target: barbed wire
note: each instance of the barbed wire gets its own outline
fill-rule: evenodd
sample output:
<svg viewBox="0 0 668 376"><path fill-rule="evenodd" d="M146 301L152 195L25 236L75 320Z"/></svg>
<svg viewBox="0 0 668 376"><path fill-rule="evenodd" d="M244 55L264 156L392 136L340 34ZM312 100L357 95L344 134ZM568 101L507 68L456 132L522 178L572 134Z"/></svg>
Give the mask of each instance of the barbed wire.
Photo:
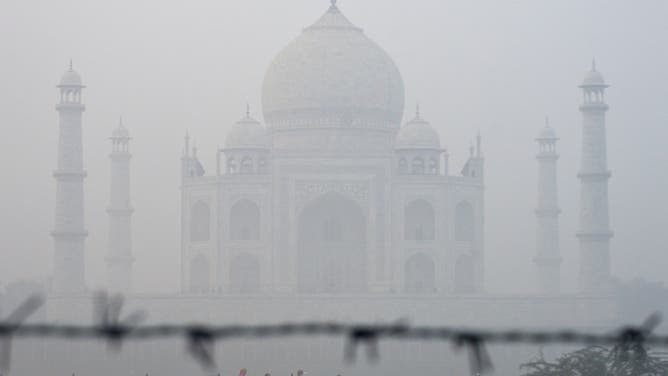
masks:
<svg viewBox="0 0 668 376"><path fill-rule="evenodd" d="M449 342L457 348L467 348L472 374L481 374L494 368L484 345L501 343L510 344L554 344L615 345L622 349L642 348L646 345L662 347L668 347L668 335L652 335L652 331L660 322L660 316L654 313L640 326L626 326L605 334L579 332L574 330L539 331L517 330L489 330L467 329L444 326L412 326L403 321L390 324L375 324L332 322L308 322L259 325L234 325L174 324L140 325L146 316L140 311L127 315L124 319L120 318L124 298L119 295L109 296L105 293L99 293L93 301L97 324L91 325L71 325L23 322L43 304L43 298L38 296L30 297L5 319L0 321L0 369L9 371L11 354L11 339L16 337L55 338L72 340L85 339L98 339L107 342L110 350L119 351L124 341L163 338L184 338L190 355L205 368L215 367L214 351L215 343L226 339L304 336L336 336L346 338L344 353L345 362L355 362L357 355L357 348L361 345L366 346L367 358L371 361L379 361L378 341L386 339Z"/></svg>

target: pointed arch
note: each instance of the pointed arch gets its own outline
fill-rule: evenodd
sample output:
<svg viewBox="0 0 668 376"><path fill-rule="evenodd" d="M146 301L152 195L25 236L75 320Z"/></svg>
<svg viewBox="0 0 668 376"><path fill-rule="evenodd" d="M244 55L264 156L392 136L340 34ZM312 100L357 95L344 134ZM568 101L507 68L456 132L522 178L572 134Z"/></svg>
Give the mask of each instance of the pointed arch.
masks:
<svg viewBox="0 0 668 376"><path fill-rule="evenodd" d="M434 240L435 236L435 213L431 204L423 199L416 199L408 204L404 211L404 237L406 240L423 241L427 241Z"/></svg>
<svg viewBox="0 0 668 376"><path fill-rule="evenodd" d="M455 213L455 232L454 236L456 241L473 241L475 236L475 224L474 211L472 205L466 201L462 201L456 206Z"/></svg>
<svg viewBox="0 0 668 376"><path fill-rule="evenodd" d="M406 158L402 157L401 157L398 162L398 173L404 175L404 174L408 174L408 164Z"/></svg>
<svg viewBox="0 0 668 376"><path fill-rule="evenodd" d="M200 200L195 203L191 208L190 223L190 239L194 242L199 242L208 241L210 237L210 220L211 214L209 205Z"/></svg>
<svg viewBox="0 0 668 376"><path fill-rule="evenodd" d="M410 293L427 294L436 292L435 270L435 265L431 258L422 253L419 253L412 256L406 261L405 268L405 292Z"/></svg>
<svg viewBox="0 0 668 376"><path fill-rule="evenodd" d="M261 215L259 206L254 202L247 199L242 199L234 204L230 211L230 240L241 241L260 240L260 217Z"/></svg>
<svg viewBox="0 0 668 376"><path fill-rule="evenodd" d="M229 157L228 156L226 165L228 174L233 174L237 173L237 166L236 159L233 157Z"/></svg>
<svg viewBox="0 0 668 376"><path fill-rule="evenodd" d="M439 165L438 161L435 157L431 157L430 159L429 157L429 166L428 168L429 174L435 175L439 175Z"/></svg>
<svg viewBox="0 0 668 376"><path fill-rule="evenodd" d="M420 175L424 174L425 170L425 162L423 158L419 157L415 157L412 161L412 174L416 174Z"/></svg>
<svg viewBox="0 0 668 376"><path fill-rule="evenodd" d="M245 174L249 174L253 173L253 159L249 156L245 156L241 159L240 166L240 173Z"/></svg>

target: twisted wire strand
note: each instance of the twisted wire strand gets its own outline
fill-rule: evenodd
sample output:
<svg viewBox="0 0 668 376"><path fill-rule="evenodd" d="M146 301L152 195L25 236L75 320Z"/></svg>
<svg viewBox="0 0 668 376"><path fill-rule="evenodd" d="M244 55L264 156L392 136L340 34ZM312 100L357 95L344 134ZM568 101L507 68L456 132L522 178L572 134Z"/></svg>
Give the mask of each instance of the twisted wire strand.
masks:
<svg viewBox="0 0 668 376"><path fill-rule="evenodd" d="M350 362L355 361L357 345L367 345L367 357L374 362L379 359L378 342L385 339L449 342L458 347L467 347L473 375L491 370L493 365L484 345L492 343L519 344L566 344L595 345L619 345L623 350L633 346L640 348L645 345L668 347L668 335L655 335L650 333L660 322L659 314L653 314L640 326L624 326L615 331L601 334L567 330L544 331L536 330L492 330L459 328L448 326L413 326L400 322L392 324L377 324L349 323L332 321L292 322L276 324L246 325L174 324L139 325L145 316L142 312L135 312L121 319L120 315L123 304L122 296L110 296L105 293L99 293L93 303L98 325L74 325L24 322L43 302L43 298L35 296L29 298L4 320L0 320L0 369L9 370L11 354L11 340L18 337L29 338L52 338L72 340L95 339L107 342L112 349L119 350L123 341L165 338L183 338L191 355L206 369L215 365L214 348L216 342L236 338L253 338L307 336L336 336L347 338L344 350L345 359Z"/></svg>
<svg viewBox="0 0 668 376"><path fill-rule="evenodd" d="M188 337L195 333L200 333L214 340L222 340L234 338L286 337L293 336L349 336L364 332L375 339L399 339L422 340L455 341L464 338L473 338L489 343L509 343L548 344L552 343L594 345L610 345L619 343L627 333L638 331L636 327L624 327L612 333L598 334L566 330L551 331L493 330L460 329L446 326L421 326L370 324L349 324L341 322L318 322L286 323L270 325L242 325L168 324L148 325L136 327L121 324L95 325L86 326L82 325L26 324L14 324L0 321L0 337L32 337L74 339L116 339L131 340L173 337ZM650 335L642 337L644 344L664 347L668 347L668 335Z"/></svg>

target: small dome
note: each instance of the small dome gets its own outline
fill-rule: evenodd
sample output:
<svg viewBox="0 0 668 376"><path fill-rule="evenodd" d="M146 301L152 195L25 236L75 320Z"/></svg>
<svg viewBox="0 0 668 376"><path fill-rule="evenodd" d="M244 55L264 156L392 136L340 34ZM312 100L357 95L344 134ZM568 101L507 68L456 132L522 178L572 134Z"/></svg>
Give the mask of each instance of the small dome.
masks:
<svg viewBox="0 0 668 376"><path fill-rule="evenodd" d="M70 67L66 72L65 72L61 78L59 86L83 86L81 77L77 72L73 70L71 66Z"/></svg>
<svg viewBox="0 0 668 376"><path fill-rule="evenodd" d="M260 122L250 117L248 112L245 117L236 123L232 128L227 135L225 145L226 149L261 149L268 148L268 138L266 129Z"/></svg>
<svg viewBox="0 0 668 376"><path fill-rule="evenodd" d="M441 149L440 137L437 131L426 121L422 119L418 112L415 118L401 127L397 135L395 145L395 149Z"/></svg>
<svg viewBox="0 0 668 376"><path fill-rule="evenodd" d="M538 135L537 139L541 140L545 140L556 139L558 138L554 129L548 125L546 124L540 131Z"/></svg>
<svg viewBox="0 0 668 376"><path fill-rule="evenodd" d="M604 78L601 73L597 71L595 61L592 61L592 67L590 71L586 74L581 86L606 86Z"/></svg>
<svg viewBox="0 0 668 376"><path fill-rule="evenodd" d="M591 86L595 85L597 86L601 85L605 85L605 82L603 77L601 73L597 71L592 71L588 72L583 81L582 85L585 86Z"/></svg>
<svg viewBox="0 0 668 376"><path fill-rule="evenodd" d="M129 132L127 128L125 128L121 120L119 123L118 127L112 132L112 138L130 138Z"/></svg>

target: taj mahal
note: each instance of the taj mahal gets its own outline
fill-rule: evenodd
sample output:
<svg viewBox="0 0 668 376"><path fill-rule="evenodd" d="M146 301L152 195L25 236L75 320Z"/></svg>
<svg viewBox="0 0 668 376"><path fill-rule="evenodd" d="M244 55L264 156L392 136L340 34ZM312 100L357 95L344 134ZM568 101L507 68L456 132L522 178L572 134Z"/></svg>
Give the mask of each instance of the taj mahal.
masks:
<svg viewBox="0 0 668 376"><path fill-rule="evenodd" d="M536 208L535 294L488 294L483 283L485 272L485 157L480 134L462 166L451 166L448 149L442 147L438 132L429 124L427 112L416 107L412 120L401 125L405 110L403 77L390 56L344 16L334 0L325 13L286 46L269 65L263 80L261 115L248 110L227 135L213 166L203 166L187 134L184 140L181 165L180 204L181 291L170 294L135 294L132 289L132 212L130 178L131 132L121 123L112 135L107 274L109 290L125 293L130 305L144 308L155 321L184 319L263 322L290 319L353 317L360 320L392 319L405 314L421 323L509 325L519 322L532 326L559 325L578 327L604 326L617 321L613 301L609 296L610 264L607 186L610 175L606 160L605 127L605 81L594 64L581 82L582 150L579 176L581 189L579 238L580 250L579 293L560 293L559 213L557 177L557 133L547 124L537 131L538 200ZM47 304L47 318L58 318L83 309L89 294L85 284L86 228L82 212L85 174L81 140L84 86L81 76L70 67L60 81L58 166L54 173L57 187L53 280Z"/></svg>

